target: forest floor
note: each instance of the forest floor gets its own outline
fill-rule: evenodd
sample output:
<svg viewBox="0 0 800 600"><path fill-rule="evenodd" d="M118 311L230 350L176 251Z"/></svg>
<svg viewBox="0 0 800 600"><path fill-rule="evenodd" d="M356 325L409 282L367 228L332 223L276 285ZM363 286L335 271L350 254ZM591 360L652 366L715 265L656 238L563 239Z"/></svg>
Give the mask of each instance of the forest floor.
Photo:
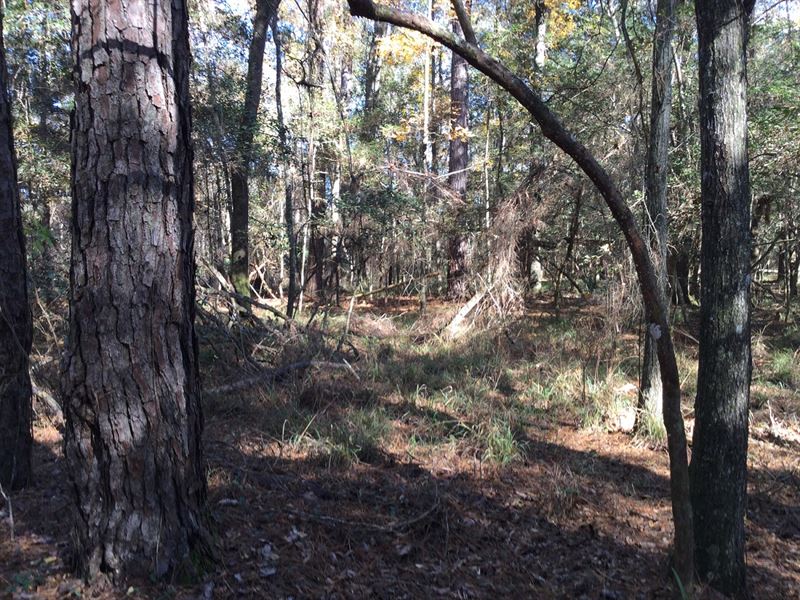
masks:
<svg viewBox="0 0 800 600"><path fill-rule="evenodd" d="M218 563L198 582L188 586L135 582L125 591L81 585L67 570L69 503L59 427L42 417L35 427L37 484L12 496L15 538L11 540L7 505L0 503L0 598L599 598L605 599L670 597L669 551L672 532L663 432L653 423L648 434L622 433L636 400L638 335L608 317L607 307L574 301L556 314L548 302L532 303L521 317L468 332L452 342L437 335L458 306L432 302L422 317L413 298L356 306L349 320L346 307L316 318L316 329L261 336L225 333L214 318L202 312L199 328L204 387L209 391L259 373L259 359L276 367L312 357L319 362L273 382L205 396L205 445ZM764 311L755 316L747 540L749 584L752 598L800 598L800 326L789 328ZM696 318L691 312L676 324L687 424L690 434L696 370Z"/></svg>

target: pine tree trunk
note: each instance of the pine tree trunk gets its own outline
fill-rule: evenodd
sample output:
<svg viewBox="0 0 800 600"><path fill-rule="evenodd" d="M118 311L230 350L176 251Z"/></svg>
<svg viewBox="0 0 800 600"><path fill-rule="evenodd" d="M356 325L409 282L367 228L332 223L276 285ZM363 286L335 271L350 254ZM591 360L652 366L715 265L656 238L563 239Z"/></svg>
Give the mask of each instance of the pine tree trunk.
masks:
<svg viewBox="0 0 800 600"><path fill-rule="evenodd" d="M73 4L73 54L76 61L73 127L73 203L70 313L62 391L65 404L65 454L74 497L75 559L80 573L91 579L104 572L117 582L133 577L179 576L206 549L202 512L207 491L201 444L202 419L199 400L196 340L194 330L193 193L191 127L189 100L189 53L186 4L181 0L129 0L117 3L76 0Z"/></svg>
<svg viewBox="0 0 800 600"><path fill-rule="evenodd" d="M694 515L697 571L700 577L725 594L742 598L746 596L745 563L744 559L749 390L751 375L750 320L750 261L751 257L750 194L747 147L746 82L746 49L751 5L744 5L741 0L700 0L695 4L699 42L702 219L700 349L691 474L692 507Z"/></svg>
<svg viewBox="0 0 800 600"><path fill-rule="evenodd" d="M311 217L310 242L313 276L306 287L317 294L317 301L322 302L327 292L326 279L325 275L328 251L328 246L324 232L325 223L327 216L327 203L325 195L326 189L326 176L324 172L319 171L318 161L314 161L318 164L316 171L320 179L311 184L315 185L313 197Z"/></svg>
<svg viewBox="0 0 800 600"><path fill-rule="evenodd" d="M8 85L3 38L3 9L0 3L0 486L15 489L27 485L31 479L31 452L32 446L31 423L31 387L28 362L32 337L32 321L28 302L25 246L18 186L10 103L6 92Z"/></svg>
<svg viewBox="0 0 800 600"><path fill-rule="evenodd" d="M658 0L656 29L654 36L650 123L645 180L648 221L645 227L645 233L651 246L654 266L665 308L669 306L665 298L667 283L668 215L667 206L667 178L669 167L670 114L672 97L672 53L671 44L674 28L675 0ZM663 395L657 353L657 342L648 332L645 336L640 392L640 409L647 412L653 418L659 418L662 413Z"/></svg>

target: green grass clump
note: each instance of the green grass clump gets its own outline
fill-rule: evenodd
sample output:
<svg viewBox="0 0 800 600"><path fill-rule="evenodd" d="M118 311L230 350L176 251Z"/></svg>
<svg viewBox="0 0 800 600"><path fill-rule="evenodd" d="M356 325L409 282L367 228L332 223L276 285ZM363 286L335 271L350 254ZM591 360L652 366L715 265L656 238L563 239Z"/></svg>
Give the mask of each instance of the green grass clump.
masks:
<svg viewBox="0 0 800 600"><path fill-rule="evenodd" d="M661 415L653 413L647 410L643 410L638 414L637 423L636 438L641 441L650 446L662 447L666 444L667 436L666 429Z"/></svg>
<svg viewBox="0 0 800 600"><path fill-rule="evenodd" d="M769 364L767 370L767 380L775 384L787 387L795 386L800 380L800 368L797 363L797 359L794 353L789 350L778 350L770 356Z"/></svg>
<svg viewBox="0 0 800 600"><path fill-rule="evenodd" d="M503 420L494 421L484 432L477 432L485 449L482 457L484 461L504 466L523 458L525 454L525 442L519 439L518 435L507 421Z"/></svg>
<svg viewBox="0 0 800 600"><path fill-rule="evenodd" d="M358 409L349 413L346 421L331 424L327 435L329 452L337 465L343 466L355 462L375 463L382 454L381 445L390 428L389 420L385 410L381 407L372 407L365 409Z"/></svg>

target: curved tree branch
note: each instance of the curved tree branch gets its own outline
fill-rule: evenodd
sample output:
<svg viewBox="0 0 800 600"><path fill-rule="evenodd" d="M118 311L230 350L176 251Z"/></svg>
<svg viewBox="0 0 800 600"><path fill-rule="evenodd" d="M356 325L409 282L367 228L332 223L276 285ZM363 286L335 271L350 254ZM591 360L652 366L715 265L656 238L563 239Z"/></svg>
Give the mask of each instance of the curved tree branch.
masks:
<svg viewBox="0 0 800 600"><path fill-rule="evenodd" d="M664 419L668 437L672 507L675 527L675 570L683 585L690 585L694 576L694 549L692 515L690 501L686 437L680 405L680 385L676 360L664 301L659 293L658 282L647 246L636 224L634 216L611 177L587 148L573 136L537 93L503 64L472 43L457 36L449 30L422 16L375 3L370 0L348 0L351 15L392 24L419 32L449 48L512 95L536 120L544 136L572 158L593 183L604 199L625 238L635 264L650 333L658 343L658 355L664 394Z"/></svg>

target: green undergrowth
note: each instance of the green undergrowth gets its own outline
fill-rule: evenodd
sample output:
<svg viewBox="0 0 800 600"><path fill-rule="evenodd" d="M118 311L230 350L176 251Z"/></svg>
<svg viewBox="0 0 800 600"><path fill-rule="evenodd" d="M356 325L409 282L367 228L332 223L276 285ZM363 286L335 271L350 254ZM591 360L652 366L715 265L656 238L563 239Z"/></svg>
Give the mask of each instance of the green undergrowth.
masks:
<svg viewBox="0 0 800 600"><path fill-rule="evenodd" d="M360 358L353 366L359 378L345 370L309 369L280 384L207 401L209 414L221 416L236 413L245 423L277 443L331 469L343 469L358 463L375 464L385 460L448 453L502 467L526 462L532 439L555 427L570 426L596 431L630 430L625 427L636 416L638 355L636 332L621 335L600 317L578 312L558 318L545 316L524 317L481 330L473 330L455 340L444 340L426 320L407 310L398 318L361 312L352 321L349 338L359 351ZM763 377L774 385L792 385L798 380L796 362L790 352L774 352ZM692 404L696 377L696 346L678 344L678 359L685 406ZM666 436L660 416L639 415L632 440L663 447ZM327 335L335 340L348 326L344 314L326 317Z"/></svg>
<svg viewBox="0 0 800 600"><path fill-rule="evenodd" d="M765 372L761 376L768 382L775 385L787 387L795 387L800 386L800 357L797 352L794 352L788 349L780 349L771 354Z"/></svg>

